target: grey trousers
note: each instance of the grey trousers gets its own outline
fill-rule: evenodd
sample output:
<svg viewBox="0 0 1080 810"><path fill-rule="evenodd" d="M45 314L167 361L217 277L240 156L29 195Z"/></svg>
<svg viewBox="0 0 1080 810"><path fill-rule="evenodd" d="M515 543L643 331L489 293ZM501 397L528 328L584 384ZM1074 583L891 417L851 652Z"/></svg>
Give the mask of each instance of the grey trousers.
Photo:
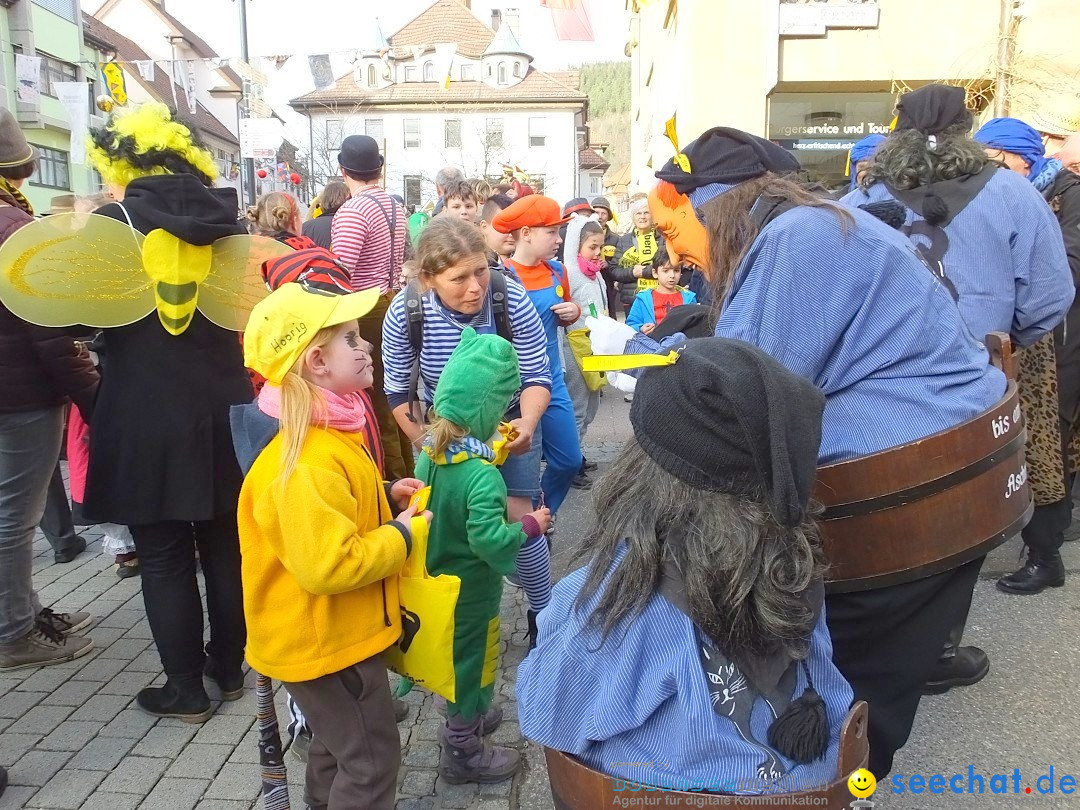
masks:
<svg viewBox="0 0 1080 810"><path fill-rule="evenodd" d="M289 694L303 712L313 736L308 759L304 800L314 810L393 810L400 762L400 741L385 666L379 655L337 672L309 681L283 683Z"/></svg>
<svg viewBox="0 0 1080 810"><path fill-rule="evenodd" d="M11 643L29 632L42 607L32 585L33 538L44 511L49 484L59 457L63 428L63 407L0 415L0 643Z"/></svg>
<svg viewBox="0 0 1080 810"><path fill-rule="evenodd" d="M595 418L598 411L600 400L600 392L589 389L569 345L565 332L560 332L560 339L564 361L564 373L566 386L573 405L578 432L579 442L583 442L588 427Z"/></svg>

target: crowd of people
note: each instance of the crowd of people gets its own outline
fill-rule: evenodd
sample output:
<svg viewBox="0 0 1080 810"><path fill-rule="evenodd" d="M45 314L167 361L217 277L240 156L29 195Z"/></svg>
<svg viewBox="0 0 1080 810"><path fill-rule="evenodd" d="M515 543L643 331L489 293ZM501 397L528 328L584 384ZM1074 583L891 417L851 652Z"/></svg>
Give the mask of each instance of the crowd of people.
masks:
<svg viewBox="0 0 1080 810"><path fill-rule="evenodd" d="M975 132L963 89L933 85L900 97L894 131L855 146L850 193L837 201L805 183L793 155L759 136L720 126L703 133L656 173L656 185L632 199L624 234L607 199L555 201L519 182L500 186L449 167L439 173L433 215L410 211L383 187L384 159L372 137L351 134L340 146L340 178L327 183L308 212L289 193L268 193L241 217L234 190L215 188L216 166L193 129L156 103L118 112L92 134L88 154L109 192L91 208L141 234L157 310L134 323L94 330L40 327L0 293L0 671L69 661L92 650L91 615L42 607L32 587L32 540L40 522L62 563L86 548L57 515L69 507L58 465L65 430L77 520L108 525L119 576L142 575L144 605L166 680L134 696L141 710L198 724L245 691L243 662L288 690L292 746L307 762L305 799L312 808L393 807L404 704L390 691L386 666L441 695L440 776L449 783L506 781L521 769L519 751L489 741L503 714L495 698L504 581L525 592L530 652L517 671L518 718L524 736L622 780L765 793L827 783L837 775L840 728L854 700L869 701L870 770L881 780L909 736L921 695L977 683L990 669L984 651L960 644L982 558L907 583L825 595L825 557L811 494L817 465L867 456L955 427L994 406L1007 386L983 344L988 332L1005 332L1017 344L1035 514L1023 531L1027 562L997 583L1008 594L1033 594L1065 583L1060 549L1070 518L1080 361L1070 329L1080 268L1080 193L1075 138L1048 157L1045 136L1018 119L994 118ZM610 379L590 363L593 333L623 327L633 437L595 486L595 522L576 550L580 567L553 585L551 549L559 510L571 488L592 489L597 468L581 451ZM217 240L247 232L275 250L257 267L267 288L238 336L192 305L200 282L158 267L211 264ZM0 245L35 219L20 188L38 160L9 111L0 111ZM414 572L454 586L453 600L426 614L412 589ZM418 652L436 623L446 632L438 654ZM101 301L87 300L86 325Z"/></svg>

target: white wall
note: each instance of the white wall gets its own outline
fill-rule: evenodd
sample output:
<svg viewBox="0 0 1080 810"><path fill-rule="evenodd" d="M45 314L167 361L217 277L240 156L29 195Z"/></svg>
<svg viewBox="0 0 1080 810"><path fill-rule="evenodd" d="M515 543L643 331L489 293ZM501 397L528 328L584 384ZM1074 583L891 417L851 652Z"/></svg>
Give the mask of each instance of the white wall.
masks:
<svg viewBox="0 0 1080 810"><path fill-rule="evenodd" d="M439 170L448 165L458 166L467 176L500 175L502 163L517 165L531 175L544 175L545 193L562 204L576 195L576 140L573 110L527 109L476 111L474 107L472 112L359 112L348 115L337 115L320 112L312 114L317 143L328 119L344 119L343 127L345 134L364 134L364 119L381 118L383 122L387 190L403 196L405 175L420 175L424 180L422 202L435 199L434 178ZM503 147L489 149L487 167L484 166L484 142L488 117L503 120ZM445 147L445 120L461 118L462 148ZM410 118L420 118L420 148L404 147L404 121ZM529 118L544 118L546 141L543 147L529 147Z"/></svg>

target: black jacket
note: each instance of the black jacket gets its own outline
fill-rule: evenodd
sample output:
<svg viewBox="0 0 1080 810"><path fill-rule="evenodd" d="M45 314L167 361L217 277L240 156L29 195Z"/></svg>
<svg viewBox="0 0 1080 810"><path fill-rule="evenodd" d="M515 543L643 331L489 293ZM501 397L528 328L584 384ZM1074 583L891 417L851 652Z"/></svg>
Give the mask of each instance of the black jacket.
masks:
<svg viewBox="0 0 1080 810"><path fill-rule="evenodd" d="M26 412L59 406L72 399L87 419L91 414L99 378L88 353L82 350L72 338L61 330L44 328L25 322L0 304L0 413ZM15 204L13 199L0 192L0 243L4 242L17 229L31 222L33 218Z"/></svg>
<svg viewBox="0 0 1080 810"><path fill-rule="evenodd" d="M302 225L302 235L308 237L318 245L328 250L331 250L331 236L332 222L338 208L333 211L325 212L320 216L314 219L309 220Z"/></svg>
<svg viewBox="0 0 1080 810"><path fill-rule="evenodd" d="M638 292L637 285L638 279L633 276L633 268L622 268L619 263L624 253L631 248L636 247L636 230L632 227L629 232L621 235L617 240L615 255L608 263L615 280L619 282L619 298L626 308L630 307ZM662 234L658 229L654 229L657 242L657 253L665 251L665 242ZM642 278L653 278L652 267L646 264Z"/></svg>
<svg viewBox="0 0 1080 810"><path fill-rule="evenodd" d="M84 507L88 519L135 525L169 520L202 521L235 510L242 477L234 455L229 426L229 407L251 401L254 392L244 366L239 335L215 326L197 311L188 329L176 337L165 332L155 312L129 326L105 329L103 339L108 362L91 425L91 450ZM243 232L236 220L237 202L234 189L207 189L191 175L165 175L136 179L127 188L124 203L107 205L96 213L125 221L125 209L135 228L144 233L159 227L193 245L208 245L222 237Z"/></svg>

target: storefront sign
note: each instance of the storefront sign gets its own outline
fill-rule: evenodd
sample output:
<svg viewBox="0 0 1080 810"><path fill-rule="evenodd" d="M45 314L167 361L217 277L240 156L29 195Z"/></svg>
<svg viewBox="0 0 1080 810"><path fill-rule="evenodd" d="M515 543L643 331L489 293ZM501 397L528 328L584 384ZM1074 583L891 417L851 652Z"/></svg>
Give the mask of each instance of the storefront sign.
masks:
<svg viewBox="0 0 1080 810"><path fill-rule="evenodd" d="M802 3L786 1L780 3L779 36L824 36L829 28L878 28L880 10L876 0L863 1L831 0L827 2Z"/></svg>
<svg viewBox="0 0 1080 810"><path fill-rule="evenodd" d="M851 136L856 136L860 139L866 135L875 134L888 135L890 131L889 124L864 121L859 123L815 124L809 124L793 126L771 125L769 131L769 138L801 138L806 137L829 138L841 138Z"/></svg>

